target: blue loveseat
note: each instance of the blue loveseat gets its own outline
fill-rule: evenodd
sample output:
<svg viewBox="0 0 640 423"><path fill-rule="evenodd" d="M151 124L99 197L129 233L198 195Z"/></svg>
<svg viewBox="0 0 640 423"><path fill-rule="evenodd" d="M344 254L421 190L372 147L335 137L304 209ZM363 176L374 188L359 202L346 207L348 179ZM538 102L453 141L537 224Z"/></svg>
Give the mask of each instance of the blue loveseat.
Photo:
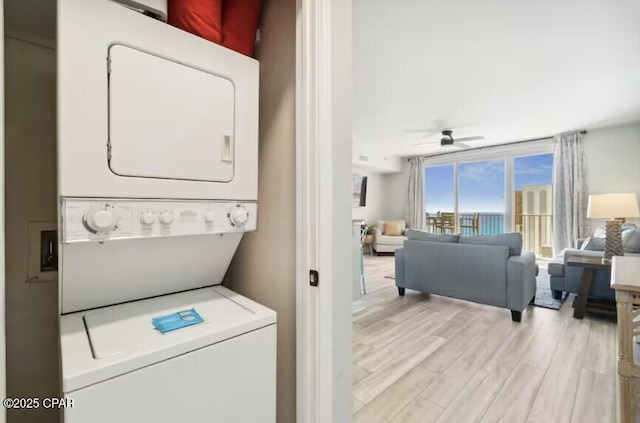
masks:
<svg viewBox="0 0 640 423"><path fill-rule="evenodd" d="M409 229L404 246L395 251L395 279L400 295L404 295L406 288L428 293L511 309L512 320L519 322L523 311L535 297L537 268L534 253L522 251L522 234L513 233L490 236L480 236L436 235Z"/></svg>

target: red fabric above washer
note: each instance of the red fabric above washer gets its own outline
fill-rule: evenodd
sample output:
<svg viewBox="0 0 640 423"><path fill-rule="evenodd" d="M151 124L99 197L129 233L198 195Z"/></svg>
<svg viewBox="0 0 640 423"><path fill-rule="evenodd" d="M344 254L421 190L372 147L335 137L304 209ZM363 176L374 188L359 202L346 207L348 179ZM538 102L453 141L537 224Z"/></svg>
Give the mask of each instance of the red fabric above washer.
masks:
<svg viewBox="0 0 640 423"><path fill-rule="evenodd" d="M213 42L220 44L223 38L222 17L223 0L169 0L168 5L168 22L172 25ZM244 3L245 0L241 0L233 3ZM246 0L247 3L254 3L254 0ZM229 1L224 2L229 4Z"/></svg>
<svg viewBox="0 0 640 423"><path fill-rule="evenodd" d="M253 53L257 30L259 26L261 12L262 0L223 0L222 11L222 45L236 51L248 56L253 56Z"/></svg>

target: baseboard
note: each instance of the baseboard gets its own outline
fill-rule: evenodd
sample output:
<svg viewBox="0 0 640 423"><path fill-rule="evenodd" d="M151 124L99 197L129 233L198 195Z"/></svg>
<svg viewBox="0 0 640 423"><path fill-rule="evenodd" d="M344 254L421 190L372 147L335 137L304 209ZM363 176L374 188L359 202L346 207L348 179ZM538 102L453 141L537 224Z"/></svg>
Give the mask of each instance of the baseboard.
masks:
<svg viewBox="0 0 640 423"><path fill-rule="evenodd" d="M364 303L362 299L360 299L353 302L353 314L357 313L365 309L364 304Z"/></svg>

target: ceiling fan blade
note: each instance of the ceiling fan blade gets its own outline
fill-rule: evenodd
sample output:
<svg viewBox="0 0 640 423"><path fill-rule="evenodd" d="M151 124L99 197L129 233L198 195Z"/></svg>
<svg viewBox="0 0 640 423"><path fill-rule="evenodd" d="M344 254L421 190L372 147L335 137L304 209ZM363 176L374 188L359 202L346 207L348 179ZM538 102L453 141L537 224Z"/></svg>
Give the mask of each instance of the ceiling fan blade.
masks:
<svg viewBox="0 0 640 423"><path fill-rule="evenodd" d="M417 143L413 143L413 145L417 146L421 145L438 144L441 142L438 140L435 141L430 141Z"/></svg>
<svg viewBox="0 0 640 423"><path fill-rule="evenodd" d="M471 148L471 145L464 143L459 142L455 142L455 144L453 144L461 149L466 149Z"/></svg>
<svg viewBox="0 0 640 423"><path fill-rule="evenodd" d="M476 136L472 137L467 137L459 138L455 138L455 142L472 142L477 141L484 140L484 137L482 136Z"/></svg>
<svg viewBox="0 0 640 423"><path fill-rule="evenodd" d="M430 128L426 128L424 129L407 129L402 131L405 133L436 133L441 131L438 129Z"/></svg>

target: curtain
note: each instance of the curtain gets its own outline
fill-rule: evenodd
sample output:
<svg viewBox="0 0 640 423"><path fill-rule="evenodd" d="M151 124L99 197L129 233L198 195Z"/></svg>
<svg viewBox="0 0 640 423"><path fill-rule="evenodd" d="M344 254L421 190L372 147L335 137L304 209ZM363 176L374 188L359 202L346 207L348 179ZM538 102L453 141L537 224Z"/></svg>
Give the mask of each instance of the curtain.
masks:
<svg viewBox="0 0 640 423"><path fill-rule="evenodd" d="M425 213L424 192L424 157L414 157L409 160L410 166L408 189L408 193L407 214L406 218L408 227L415 229L420 229L424 228Z"/></svg>
<svg viewBox="0 0 640 423"><path fill-rule="evenodd" d="M580 132L555 136L554 163L553 168L554 172L553 191L553 249L555 255L565 248L573 246L575 240L586 234L586 224L587 194L583 152L583 135Z"/></svg>

